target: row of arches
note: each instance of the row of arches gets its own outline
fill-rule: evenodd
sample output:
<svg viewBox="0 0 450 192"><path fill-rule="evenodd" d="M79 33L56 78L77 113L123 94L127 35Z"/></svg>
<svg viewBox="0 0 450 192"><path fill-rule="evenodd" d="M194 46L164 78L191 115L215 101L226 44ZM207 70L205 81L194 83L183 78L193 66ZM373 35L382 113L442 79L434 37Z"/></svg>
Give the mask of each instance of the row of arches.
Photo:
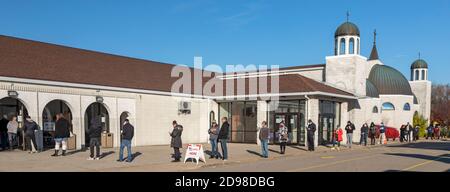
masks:
<svg viewBox="0 0 450 192"><path fill-rule="evenodd" d="M54 134L56 118L56 115L60 113L68 120L72 123L73 119L73 109L67 101L56 99L47 103L44 107L41 113L41 120L35 122L40 122L39 126L41 131L43 132L42 137L44 149L54 147ZM93 102L88 106L84 112L84 142L81 144L88 147L90 140L86 130L89 127L90 123L94 117L99 117L101 120L103 131L109 133L110 131L110 113L106 104L98 102ZM17 98L9 97L0 98L0 111L1 117L11 120L13 117L17 117L19 124L19 128L23 127L24 121L26 116L30 115L28 112L28 106L24 102ZM128 111L124 111L119 115L120 131L124 121L132 115ZM73 127L69 128L73 131ZM23 141L19 141L20 145Z"/></svg>
<svg viewBox="0 0 450 192"><path fill-rule="evenodd" d="M360 54L360 42L359 38L356 38L352 37L348 38L342 37L343 38L336 39L335 46L335 55L355 54Z"/></svg>
<svg viewBox="0 0 450 192"><path fill-rule="evenodd" d="M427 80L427 73L426 69L414 69L414 72L411 73L411 79L412 81Z"/></svg>
<svg viewBox="0 0 450 192"><path fill-rule="evenodd" d="M382 108L380 109L385 110L394 110L396 109L394 105L390 102L386 102L382 104ZM410 111L411 109L411 105L409 103L405 103L403 107L403 110L406 111ZM373 113L379 113L379 111L377 106L374 106L372 110Z"/></svg>

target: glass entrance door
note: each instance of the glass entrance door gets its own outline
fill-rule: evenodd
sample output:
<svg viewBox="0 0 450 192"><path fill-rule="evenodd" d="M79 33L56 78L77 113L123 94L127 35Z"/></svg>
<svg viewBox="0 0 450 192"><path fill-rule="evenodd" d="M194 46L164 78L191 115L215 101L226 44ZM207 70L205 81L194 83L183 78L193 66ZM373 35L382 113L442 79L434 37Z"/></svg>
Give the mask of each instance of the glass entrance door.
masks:
<svg viewBox="0 0 450 192"><path fill-rule="evenodd" d="M319 143L323 145L325 145L332 142L332 139L333 133L335 129L335 120L334 116L330 115L326 115L324 116L320 116L320 121L318 135Z"/></svg>
<svg viewBox="0 0 450 192"><path fill-rule="evenodd" d="M282 113L280 114L275 114L274 121L275 119L274 126L274 130L273 134L274 134L272 138L274 138L274 143L278 143L278 135L279 127L280 123L284 121L285 125L288 129L289 139L289 143L294 144L300 144L300 140L299 140L301 133L300 135L299 126L299 115L296 113Z"/></svg>

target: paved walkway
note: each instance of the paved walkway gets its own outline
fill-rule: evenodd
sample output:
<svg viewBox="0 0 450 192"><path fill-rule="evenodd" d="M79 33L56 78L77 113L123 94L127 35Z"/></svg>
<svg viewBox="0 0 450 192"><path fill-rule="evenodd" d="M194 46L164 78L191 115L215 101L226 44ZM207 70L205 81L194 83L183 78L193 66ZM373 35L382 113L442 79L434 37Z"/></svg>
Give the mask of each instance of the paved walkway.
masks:
<svg viewBox="0 0 450 192"><path fill-rule="evenodd" d="M103 155L102 159L95 161L90 161L86 160L89 155L89 151L69 151L67 156L51 157L53 150L50 150L35 154L29 154L20 150L0 152L0 171L79 171L96 172L119 171L199 171L203 169L208 170L218 167L252 163L253 162L270 162L287 158L302 157L317 155L327 156L325 154L334 152L330 148L323 146L318 147L315 152L308 152L305 147L299 146L287 146L285 155L278 154L279 146L275 145L270 145L270 159L262 159L259 154L261 148L255 144L229 144L229 160L225 162L221 160L211 159L206 158L206 163L201 162L197 165L191 162L183 163L171 163L170 156L173 150L168 146L156 146L136 147L132 149L135 157L132 163L124 163L116 162L118 155L118 148L108 149L102 149ZM365 147L354 144L352 151L365 150L377 148L383 148L386 146L371 146ZM210 147L209 144L205 144L205 150L208 151ZM391 146L400 145L395 142L389 145ZM342 151L350 150L343 147Z"/></svg>

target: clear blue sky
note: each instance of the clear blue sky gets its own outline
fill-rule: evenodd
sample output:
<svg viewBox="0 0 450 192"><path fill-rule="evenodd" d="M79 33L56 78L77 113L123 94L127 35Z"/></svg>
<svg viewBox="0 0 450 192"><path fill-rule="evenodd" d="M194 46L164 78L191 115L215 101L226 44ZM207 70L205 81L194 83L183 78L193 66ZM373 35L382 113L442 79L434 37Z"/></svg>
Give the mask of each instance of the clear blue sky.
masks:
<svg viewBox="0 0 450 192"><path fill-rule="evenodd" d="M202 56L205 64L277 64L283 67L287 66L325 63L325 56L333 54L334 30L345 20L347 9L351 12L350 20L358 25L361 31L362 47L362 54L368 57L372 44L372 32L376 28L378 32L378 48L380 56L384 63L400 70L409 78L409 66L417 57L419 50L430 65L430 80L439 83L450 83L450 0L376 0L370 1L364 0L257 0L253 1L231 0L174 0L168 1L152 0L132 1L92 0L44 0L14 1L0 0L0 34L122 55L170 63L193 65L193 56Z"/></svg>

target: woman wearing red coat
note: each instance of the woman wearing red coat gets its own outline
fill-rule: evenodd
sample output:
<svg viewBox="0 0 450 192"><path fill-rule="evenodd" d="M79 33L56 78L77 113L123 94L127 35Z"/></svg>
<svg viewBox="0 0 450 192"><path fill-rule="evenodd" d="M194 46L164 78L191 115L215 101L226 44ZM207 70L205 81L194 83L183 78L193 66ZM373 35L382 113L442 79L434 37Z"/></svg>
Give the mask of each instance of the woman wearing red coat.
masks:
<svg viewBox="0 0 450 192"><path fill-rule="evenodd" d="M343 139L342 134L343 136L343 132L342 128L338 127L333 134L333 140L335 140L337 144L337 148L335 148L338 150L340 150L340 144ZM333 147L332 149L335 149L334 147L335 146L335 142L333 142Z"/></svg>

